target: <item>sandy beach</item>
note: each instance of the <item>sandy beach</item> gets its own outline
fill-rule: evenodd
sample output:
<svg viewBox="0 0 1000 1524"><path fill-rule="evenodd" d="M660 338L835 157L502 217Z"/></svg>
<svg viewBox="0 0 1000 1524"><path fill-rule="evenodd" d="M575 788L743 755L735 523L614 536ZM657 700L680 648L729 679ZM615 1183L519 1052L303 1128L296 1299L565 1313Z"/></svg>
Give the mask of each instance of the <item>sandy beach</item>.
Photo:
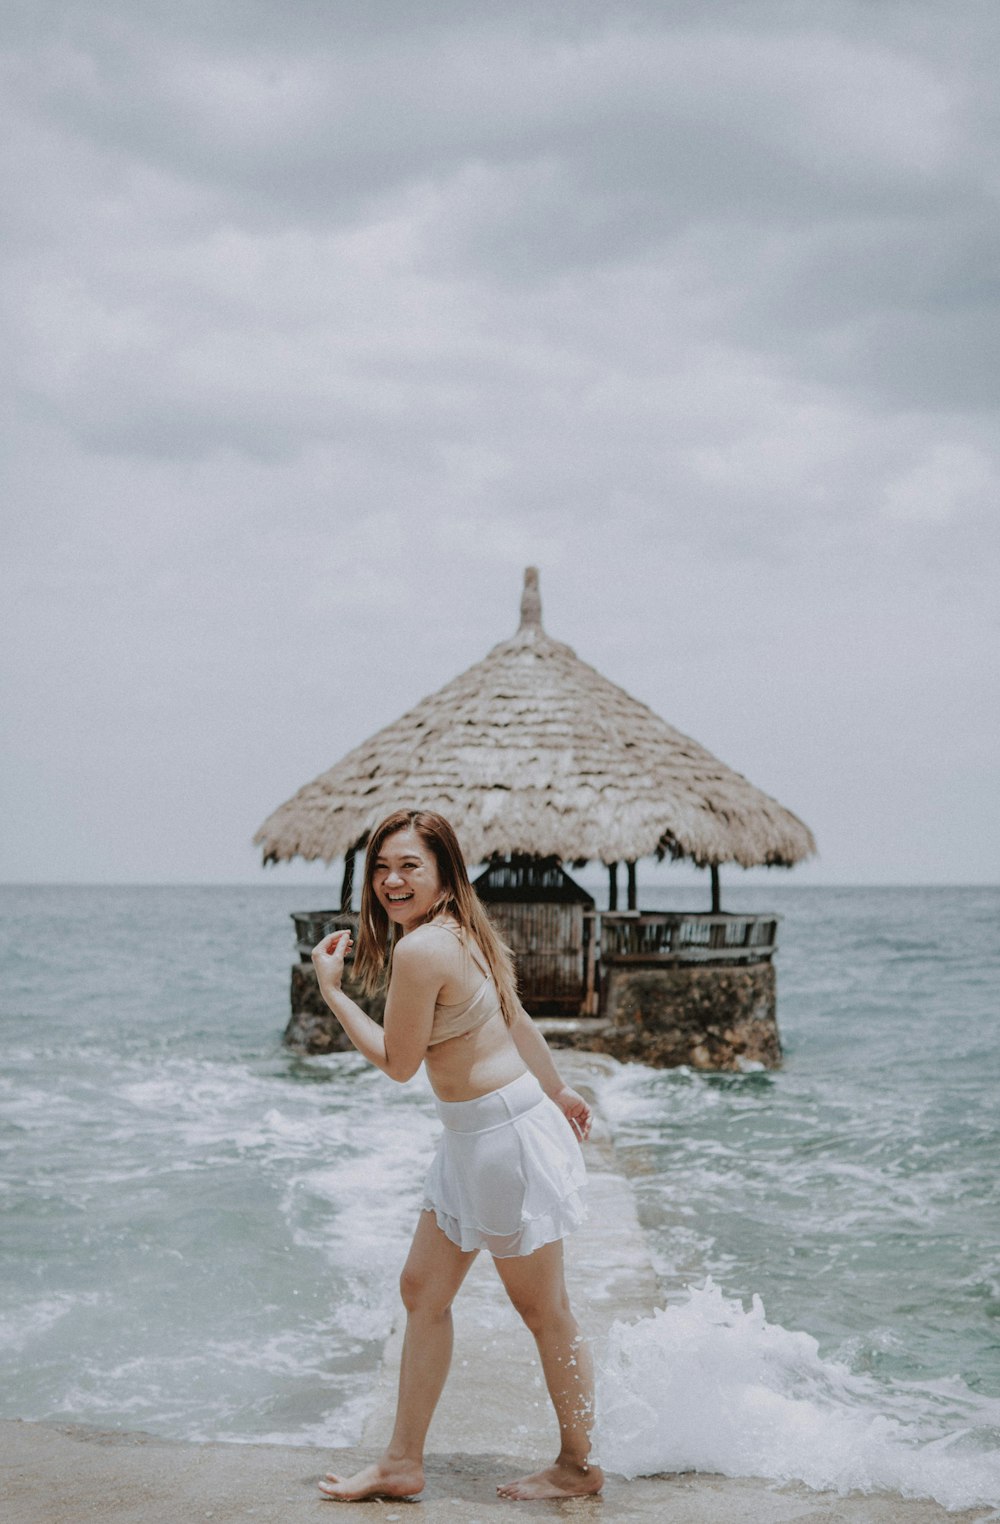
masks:
<svg viewBox="0 0 1000 1524"><path fill-rule="evenodd" d="M841 1521L845 1524L967 1524L990 1517L988 1508L950 1513L935 1502L884 1495L837 1495L755 1479L689 1474L628 1480L610 1476L603 1498L559 1503L512 1503L496 1499L495 1485L535 1467L554 1447L554 1421L543 1391L533 1341L501 1297L491 1263L479 1258L455 1307L456 1342L452 1373L431 1432L425 1492L419 1502L373 1502L357 1505L365 1518L395 1520L418 1507L416 1517L470 1524L514 1509L517 1517L681 1521L685 1524L779 1524L793 1520ZM11 1422L1 1423L4 1524L78 1524L99 1519L109 1524L183 1524L204 1519L277 1524L299 1516L318 1519L341 1505L322 1500L315 1484L328 1468L349 1473L375 1456L391 1425L401 1337L398 1324L385 1350L375 1402L359 1447L335 1452L273 1444L180 1444L144 1434L56 1424ZM569 1285L584 1326L598 1348L612 1321L648 1316L658 1301L657 1284L628 1181L618 1170L608 1130L599 1117L588 1153L591 1211L569 1254ZM583 1088L606 1061L588 1054L563 1061L568 1078Z"/></svg>
<svg viewBox="0 0 1000 1524"><path fill-rule="evenodd" d="M257 1445L171 1444L144 1435L10 1422L0 1424L4 1524L174 1524L211 1520L216 1524L287 1524L295 1518L317 1520L340 1515L343 1505L321 1501L315 1486L329 1457L314 1449ZM765 1482L692 1475L634 1480L610 1478L603 1498L562 1503L508 1503L495 1497L496 1480L519 1472L524 1462L500 1450L444 1454L435 1448L429 1458L427 1487L420 1503L374 1502L351 1506L363 1520L426 1520L444 1524L468 1524L502 1518L668 1521L682 1524L783 1524L787 1521L822 1521L826 1524L964 1524L989 1517L986 1510L949 1513L934 1503L878 1496L816 1494L800 1487L777 1488ZM375 1455L371 1449L337 1453L338 1464L354 1468Z"/></svg>

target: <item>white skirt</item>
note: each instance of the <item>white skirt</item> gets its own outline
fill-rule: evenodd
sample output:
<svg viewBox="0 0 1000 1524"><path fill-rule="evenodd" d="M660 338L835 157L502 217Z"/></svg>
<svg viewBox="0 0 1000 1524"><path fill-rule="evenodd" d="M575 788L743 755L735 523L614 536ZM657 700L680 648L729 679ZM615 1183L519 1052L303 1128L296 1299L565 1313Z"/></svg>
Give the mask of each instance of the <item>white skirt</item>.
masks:
<svg viewBox="0 0 1000 1524"><path fill-rule="evenodd" d="M441 1230L464 1251L486 1249L495 1257L524 1256L574 1230L587 1215L584 1198L586 1174L582 1151L570 1123L529 1071L510 1083L474 1100L454 1102L435 1101L444 1129L426 1181L423 1209L433 1211Z"/></svg>

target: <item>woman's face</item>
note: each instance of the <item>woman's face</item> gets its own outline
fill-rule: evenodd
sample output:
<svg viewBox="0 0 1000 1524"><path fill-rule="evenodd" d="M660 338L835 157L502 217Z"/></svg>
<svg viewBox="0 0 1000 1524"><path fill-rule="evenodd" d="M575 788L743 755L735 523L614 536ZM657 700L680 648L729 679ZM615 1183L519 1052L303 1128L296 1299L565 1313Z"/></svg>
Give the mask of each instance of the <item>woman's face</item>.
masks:
<svg viewBox="0 0 1000 1524"><path fill-rule="evenodd" d="M385 839L374 867L371 887L390 920L405 932L422 923L441 892L442 887L434 854L412 827L398 831Z"/></svg>

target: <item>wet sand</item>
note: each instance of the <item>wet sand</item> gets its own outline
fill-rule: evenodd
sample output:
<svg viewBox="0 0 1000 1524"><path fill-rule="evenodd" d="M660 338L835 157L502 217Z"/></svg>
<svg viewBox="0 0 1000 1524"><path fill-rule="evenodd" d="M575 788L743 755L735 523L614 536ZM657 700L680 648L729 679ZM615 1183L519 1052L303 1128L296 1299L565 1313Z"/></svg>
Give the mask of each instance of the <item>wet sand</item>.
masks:
<svg viewBox="0 0 1000 1524"><path fill-rule="evenodd" d="M425 1491L420 1502L381 1502L347 1505L321 1500L315 1484L327 1469L349 1473L374 1458L391 1425L401 1336L398 1328L387 1344L375 1404L358 1449L329 1452L306 1447L174 1443L143 1434L34 1423L0 1422L0 1518L7 1524L187 1524L203 1520L281 1524L350 1511L362 1519L450 1521L471 1524L513 1513L518 1518L675 1521L681 1524L782 1524L786 1521L826 1521L831 1524L968 1524L989 1517L989 1508L950 1513L937 1504L885 1495L834 1495L760 1481L691 1474L627 1480L610 1476L602 1498L553 1503L500 1501L494 1487L550 1459L556 1433L531 1339L507 1304L488 1258L480 1256L455 1306L456 1343L451 1376L431 1431ZM573 1301L586 1331L598 1343L614 1319L649 1315L657 1301L657 1286L628 1183L617 1171L608 1132L598 1124L588 1152L591 1206L589 1222L573 1238L568 1277ZM559 1059L570 1083L581 1085L603 1066L600 1057L580 1054Z"/></svg>
<svg viewBox="0 0 1000 1524"><path fill-rule="evenodd" d="M6 1524L193 1524L206 1519L218 1524L287 1524L296 1519L320 1521L347 1512L364 1520L466 1524L511 1518L695 1524L784 1524L802 1520L826 1524L967 1524L986 1517L987 1510L948 1514L936 1504L881 1496L839 1496L713 1476L645 1478L630 1482L611 1477L603 1498L560 1503L502 1502L495 1495L495 1483L524 1469L518 1457L501 1452L443 1454L432 1446L423 1501L346 1505L322 1501L315 1487L329 1457L313 1449L258 1445L172 1444L142 1435L9 1422L0 1424L0 1515ZM355 1468L375 1456L373 1450L336 1453L338 1463Z"/></svg>

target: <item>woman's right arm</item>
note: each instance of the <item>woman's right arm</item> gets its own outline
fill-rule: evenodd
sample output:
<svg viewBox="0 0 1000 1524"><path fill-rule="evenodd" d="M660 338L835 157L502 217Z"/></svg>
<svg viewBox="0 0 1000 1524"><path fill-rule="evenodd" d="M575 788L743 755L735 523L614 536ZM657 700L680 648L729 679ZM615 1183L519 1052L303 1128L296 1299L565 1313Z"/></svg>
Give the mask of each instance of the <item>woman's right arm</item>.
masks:
<svg viewBox="0 0 1000 1524"><path fill-rule="evenodd" d="M580 1138L585 1140L589 1135L592 1122L592 1110L584 1098L562 1080L544 1036L521 1004L509 1028L511 1036L523 1061L538 1080L546 1094L556 1103Z"/></svg>
<svg viewBox="0 0 1000 1524"><path fill-rule="evenodd" d="M442 982L435 960L424 946L407 947L405 938L398 943L394 953L392 976L386 1002L384 1026L374 1021L342 989L344 961L350 942L349 932L341 932L323 939L311 952L321 994L355 1048L375 1066L400 1083L413 1077L424 1057L431 1032L434 1007Z"/></svg>

